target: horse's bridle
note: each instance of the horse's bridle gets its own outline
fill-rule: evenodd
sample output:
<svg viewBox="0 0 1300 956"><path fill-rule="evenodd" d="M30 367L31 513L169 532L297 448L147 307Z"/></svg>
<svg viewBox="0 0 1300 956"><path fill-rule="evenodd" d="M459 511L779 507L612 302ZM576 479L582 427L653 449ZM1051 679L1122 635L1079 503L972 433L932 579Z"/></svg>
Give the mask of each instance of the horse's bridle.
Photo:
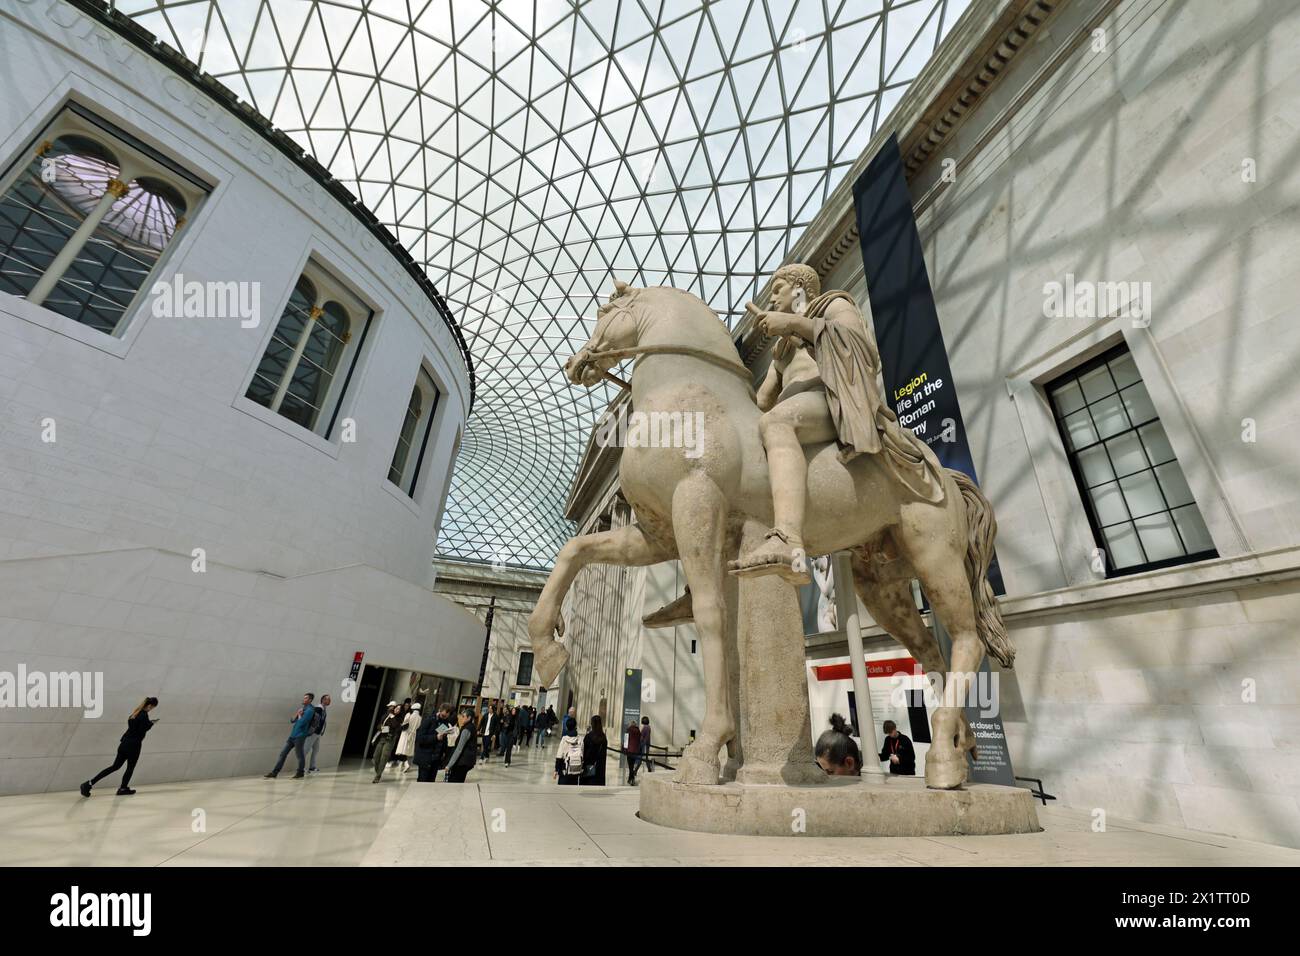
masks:
<svg viewBox="0 0 1300 956"><path fill-rule="evenodd" d="M742 364L699 348L687 346L661 345L652 345L588 352L587 361L593 364L604 359L611 359L618 363L633 356L674 354L698 358L724 369L742 378L749 387L753 389L752 373ZM638 325L638 338L643 330L642 322L625 304L616 301L612 296L608 304L613 306L612 316L621 313L631 314ZM601 377L630 392L631 383L601 369ZM593 339L599 335L601 324L611 316L607 315L598 322Z"/></svg>
<svg viewBox="0 0 1300 956"><path fill-rule="evenodd" d="M704 350L686 346L662 345L639 346L588 353L587 360L593 363L602 359L612 359L620 361L633 356L673 354L698 358L724 369L740 377L752 388L752 373L742 364ZM630 383L602 370L603 377L625 389L631 389Z"/></svg>

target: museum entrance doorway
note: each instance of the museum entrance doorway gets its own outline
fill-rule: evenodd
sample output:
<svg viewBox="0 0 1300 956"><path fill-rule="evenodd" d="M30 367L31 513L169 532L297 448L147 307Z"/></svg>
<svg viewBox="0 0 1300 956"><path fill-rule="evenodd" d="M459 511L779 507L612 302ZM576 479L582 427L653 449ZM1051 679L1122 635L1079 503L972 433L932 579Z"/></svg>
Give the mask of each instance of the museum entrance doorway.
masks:
<svg viewBox="0 0 1300 956"><path fill-rule="evenodd" d="M365 758L369 753L369 743L379 720L381 692L384 688L388 668L366 664L358 682L357 692L340 759Z"/></svg>

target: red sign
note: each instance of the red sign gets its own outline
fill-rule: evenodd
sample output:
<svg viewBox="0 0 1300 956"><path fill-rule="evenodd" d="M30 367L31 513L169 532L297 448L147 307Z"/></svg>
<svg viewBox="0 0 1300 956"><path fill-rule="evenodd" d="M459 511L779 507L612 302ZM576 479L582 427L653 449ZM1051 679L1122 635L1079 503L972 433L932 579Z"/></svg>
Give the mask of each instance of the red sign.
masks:
<svg viewBox="0 0 1300 956"><path fill-rule="evenodd" d="M880 660L866 660L867 678L878 678L889 677L899 672L908 675L923 673L919 665L912 657L902 657ZM814 666L813 670L818 681L850 680L852 676L850 663Z"/></svg>

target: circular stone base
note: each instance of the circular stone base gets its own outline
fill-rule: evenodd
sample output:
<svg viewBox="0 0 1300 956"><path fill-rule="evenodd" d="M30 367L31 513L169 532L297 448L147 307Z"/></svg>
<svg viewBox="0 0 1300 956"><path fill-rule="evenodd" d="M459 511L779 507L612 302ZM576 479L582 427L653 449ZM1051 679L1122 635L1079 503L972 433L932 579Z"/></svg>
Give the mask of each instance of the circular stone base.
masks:
<svg viewBox="0 0 1300 956"><path fill-rule="evenodd" d="M675 783L668 774L645 774L640 780L640 818L652 823L689 831L766 836L906 836L983 835L1040 832L1033 796L1027 789L970 783L963 790L927 790L923 778L864 774L861 778L828 777L825 784L803 786L727 784L709 785Z"/></svg>

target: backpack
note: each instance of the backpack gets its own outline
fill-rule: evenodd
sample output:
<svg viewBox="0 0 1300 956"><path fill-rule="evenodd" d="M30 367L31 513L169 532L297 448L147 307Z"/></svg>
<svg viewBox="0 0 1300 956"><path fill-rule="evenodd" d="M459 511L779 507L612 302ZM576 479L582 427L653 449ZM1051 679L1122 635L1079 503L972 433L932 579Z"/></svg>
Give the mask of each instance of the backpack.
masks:
<svg viewBox="0 0 1300 956"><path fill-rule="evenodd" d="M583 753L581 745L576 743L569 747L564 759L564 767L566 774L574 776L582 775L583 769Z"/></svg>

